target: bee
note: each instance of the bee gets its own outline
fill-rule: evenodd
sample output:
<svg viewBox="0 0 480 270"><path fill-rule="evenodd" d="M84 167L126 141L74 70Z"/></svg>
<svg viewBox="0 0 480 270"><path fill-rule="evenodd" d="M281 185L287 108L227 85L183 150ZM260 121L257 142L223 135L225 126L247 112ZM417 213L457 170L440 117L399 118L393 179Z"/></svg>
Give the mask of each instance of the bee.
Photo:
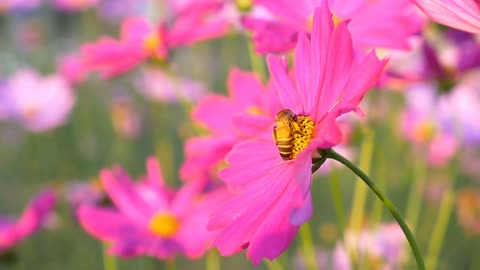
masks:
<svg viewBox="0 0 480 270"><path fill-rule="evenodd" d="M276 144L281 157L285 160L289 160L293 159L293 148L295 129L296 131L295 125L297 121L297 116L292 111L288 109L284 109L276 115L276 125L274 128L273 133Z"/></svg>

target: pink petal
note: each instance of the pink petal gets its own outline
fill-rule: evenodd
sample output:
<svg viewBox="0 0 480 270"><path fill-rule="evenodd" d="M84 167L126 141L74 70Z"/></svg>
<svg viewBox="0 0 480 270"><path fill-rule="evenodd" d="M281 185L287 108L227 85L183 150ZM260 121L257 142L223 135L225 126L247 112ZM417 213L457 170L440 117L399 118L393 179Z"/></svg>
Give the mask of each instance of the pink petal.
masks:
<svg viewBox="0 0 480 270"><path fill-rule="evenodd" d="M118 169L114 172L105 169L101 171L100 176L104 188L113 202L119 209L119 210L133 221L139 224L146 224L151 216L154 209L153 206L148 205L126 174L122 170Z"/></svg>
<svg viewBox="0 0 480 270"><path fill-rule="evenodd" d="M258 96L260 96L263 92L263 86L257 74L252 72L242 71L234 67L230 72L227 83L227 88L231 97L237 101L245 106L251 106L254 102Z"/></svg>
<svg viewBox="0 0 480 270"><path fill-rule="evenodd" d="M274 82L281 103L284 107L289 109L296 113L300 112L302 109L302 105L300 96L290 79L287 72L287 68L283 62L282 64L282 60L275 56L271 55L266 57L270 73Z"/></svg>
<svg viewBox="0 0 480 270"><path fill-rule="evenodd" d="M311 58L312 58L311 52L310 41L306 34L307 33L300 33L295 51L295 67L294 65L295 76L297 80L297 87L298 87L303 106L302 110L297 113L306 114L311 114L311 110L316 104L316 100L314 100L316 91L312 91L311 87L313 82L313 74L311 74L312 68Z"/></svg>
<svg viewBox="0 0 480 270"><path fill-rule="evenodd" d="M121 40L128 43L143 43L145 38L150 34L154 33L154 30L150 24L145 18L141 17L131 17L126 19L122 22L121 31Z"/></svg>
<svg viewBox="0 0 480 270"><path fill-rule="evenodd" d="M411 0L416 4L429 16L435 21L445 25L465 31L475 33L480 33L480 3L476 0Z"/></svg>

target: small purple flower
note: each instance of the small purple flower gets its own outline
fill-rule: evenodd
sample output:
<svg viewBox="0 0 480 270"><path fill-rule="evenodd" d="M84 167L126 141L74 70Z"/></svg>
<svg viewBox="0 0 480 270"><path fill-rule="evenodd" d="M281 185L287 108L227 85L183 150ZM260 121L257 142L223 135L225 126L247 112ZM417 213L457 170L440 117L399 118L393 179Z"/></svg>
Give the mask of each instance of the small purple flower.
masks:
<svg viewBox="0 0 480 270"><path fill-rule="evenodd" d="M20 218L16 220L0 216L0 256L6 252L19 242L23 240L30 235L40 229L45 222L47 218L52 212L56 202L56 196L52 191L48 190L36 196L24 210Z"/></svg>

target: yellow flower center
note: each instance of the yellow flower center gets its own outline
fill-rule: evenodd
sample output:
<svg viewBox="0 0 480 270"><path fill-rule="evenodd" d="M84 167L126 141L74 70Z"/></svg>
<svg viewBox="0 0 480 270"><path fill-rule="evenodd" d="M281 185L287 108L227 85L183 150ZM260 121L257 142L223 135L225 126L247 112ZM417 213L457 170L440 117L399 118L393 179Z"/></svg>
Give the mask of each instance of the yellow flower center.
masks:
<svg viewBox="0 0 480 270"><path fill-rule="evenodd" d="M250 11L253 6L253 0L234 0L235 4L239 11L246 12Z"/></svg>
<svg viewBox="0 0 480 270"><path fill-rule="evenodd" d="M156 33L153 33L149 35L144 39L144 48L147 52L151 54L156 55L157 51L160 46L162 41L161 40L160 36Z"/></svg>
<svg viewBox="0 0 480 270"><path fill-rule="evenodd" d="M297 117L297 121L293 122L294 129L295 129L293 138L293 142L292 157L294 158L308 146L314 135L315 126L310 116L299 115Z"/></svg>
<svg viewBox="0 0 480 270"><path fill-rule="evenodd" d="M172 237L176 234L178 230L180 225L178 219L173 214L166 212L161 212L154 215L151 219L149 224L149 228L151 232L158 236L167 238Z"/></svg>
<svg viewBox="0 0 480 270"><path fill-rule="evenodd" d="M435 125L430 121L423 121L423 122L416 126L414 132L414 137L418 142L423 143L428 141L432 139L435 134Z"/></svg>
<svg viewBox="0 0 480 270"><path fill-rule="evenodd" d="M343 19L334 14L333 15L332 19L335 27L337 27L339 23L343 21Z"/></svg>
<svg viewBox="0 0 480 270"><path fill-rule="evenodd" d="M251 106L246 109L246 112L252 115L268 115L268 114L258 107L256 106Z"/></svg>

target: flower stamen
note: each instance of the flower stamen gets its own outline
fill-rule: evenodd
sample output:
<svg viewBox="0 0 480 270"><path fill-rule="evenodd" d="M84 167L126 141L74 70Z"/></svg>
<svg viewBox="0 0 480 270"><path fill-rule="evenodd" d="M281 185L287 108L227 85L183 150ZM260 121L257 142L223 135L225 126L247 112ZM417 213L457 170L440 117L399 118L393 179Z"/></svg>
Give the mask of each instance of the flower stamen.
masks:
<svg viewBox="0 0 480 270"><path fill-rule="evenodd" d="M154 215L151 219L149 224L149 228L151 232L158 236L168 238L173 237L177 232L179 228L179 222L176 216L168 212L161 212Z"/></svg>

